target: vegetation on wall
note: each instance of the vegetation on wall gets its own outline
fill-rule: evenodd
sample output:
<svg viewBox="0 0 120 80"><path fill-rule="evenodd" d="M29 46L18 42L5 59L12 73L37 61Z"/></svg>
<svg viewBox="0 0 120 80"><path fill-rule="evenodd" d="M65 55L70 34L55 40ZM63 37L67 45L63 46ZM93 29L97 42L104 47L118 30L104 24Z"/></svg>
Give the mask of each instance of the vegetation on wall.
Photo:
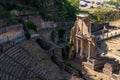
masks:
<svg viewBox="0 0 120 80"><path fill-rule="evenodd" d="M8 15L8 19L9 19L11 23L17 23L18 22L17 15L9 13L11 14Z"/></svg>
<svg viewBox="0 0 120 80"><path fill-rule="evenodd" d="M25 35L27 39L30 39L31 37L30 33L28 32L26 32Z"/></svg>
<svg viewBox="0 0 120 80"><path fill-rule="evenodd" d="M83 73L80 68L73 65L67 62L65 62L63 63L75 70L78 71L79 74L83 75Z"/></svg>
<svg viewBox="0 0 120 80"><path fill-rule="evenodd" d="M96 11L92 14L90 14L90 19L92 22L99 23L107 22L112 21L119 19L120 19L120 11L110 11L104 12L97 10L99 11Z"/></svg>
<svg viewBox="0 0 120 80"><path fill-rule="evenodd" d="M37 26L32 22L28 20L26 22L28 28L33 30L37 32Z"/></svg>
<svg viewBox="0 0 120 80"><path fill-rule="evenodd" d="M68 0L68 3L69 1L71 5L77 8L79 7L79 0Z"/></svg>
<svg viewBox="0 0 120 80"><path fill-rule="evenodd" d="M76 16L75 16L78 11L79 13L79 10L77 6L76 8L76 4L79 4L76 2L80 0L71 1L73 0L43 0L45 1L41 0L12 0L10 1L6 0L2 1L4 0L0 1L0 6L2 6L3 10L6 10L7 12L12 10L16 10L20 12L21 14L21 12L24 13L25 11L29 11L33 12L34 11L39 12L40 16L45 20L52 20L56 21L64 19L75 19Z"/></svg>
<svg viewBox="0 0 120 80"><path fill-rule="evenodd" d="M115 0L117 1L111 0L108 2L107 3L111 5L120 6L120 0Z"/></svg>
<svg viewBox="0 0 120 80"><path fill-rule="evenodd" d="M78 9L78 5L77 8L74 4L73 5L74 1L72 2L69 0L63 0L63 3L61 4L62 6L61 7L63 8L59 8L62 10L60 10L61 12L61 16L63 19L67 19L65 18L70 19L76 19L76 14L80 12L79 7Z"/></svg>
<svg viewBox="0 0 120 80"><path fill-rule="evenodd" d="M101 23L102 19L101 21L101 12L99 11L95 11L94 14L90 14L90 18L91 22L100 23Z"/></svg>
<svg viewBox="0 0 120 80"><path fill-rule="evenodd" d="M65 30L63 29L58 29L57 32L58 30L58 35L60 39L63 38L64 34L65 34Z"/></svg>

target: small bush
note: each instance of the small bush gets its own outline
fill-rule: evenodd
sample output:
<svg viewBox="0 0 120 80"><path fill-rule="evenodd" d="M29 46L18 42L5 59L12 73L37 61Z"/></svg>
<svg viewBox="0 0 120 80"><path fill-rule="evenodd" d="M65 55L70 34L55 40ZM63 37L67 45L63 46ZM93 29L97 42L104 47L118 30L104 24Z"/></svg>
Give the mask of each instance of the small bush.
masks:
<svg viewBox="0 0 120 80"><path fill-rule="evenodd" d="M92 6L90 6L90 8L95 8Z"/></svg>
<svg viewBox="0 0 120 80"><path fill-rule="evenodd" d="M27 39L30 39L31 37L30 33L28 31L25 35Z"/></svg>
<svg viewBox="0 0 120 80"><path fill-rule="evenodd" d="M16 14L10 14L12 13L8 14L8 19L11 21L9 22L16 23L18 22Z"/></svg>
<svg viewBox="0 0 120 80"><path fill-rule="evenodd" d="M60 29L56 31L58 31L58 34L59 38L63 38L65 31L66 30Z"/></svg>
<svg viewBox="0 0 120 80"><path fill-rule="evenodd" d="M63 63L77 71L81 74L83 74L80 68L73 65L69 63L65 62Z"/></svg>
<svg viewBox="0 0 120 80"><path fill-rule="evenodd" d="M26 21L27 26L28 28L33 30L37 32L37 27L34 23L30 21Z"/></svg>

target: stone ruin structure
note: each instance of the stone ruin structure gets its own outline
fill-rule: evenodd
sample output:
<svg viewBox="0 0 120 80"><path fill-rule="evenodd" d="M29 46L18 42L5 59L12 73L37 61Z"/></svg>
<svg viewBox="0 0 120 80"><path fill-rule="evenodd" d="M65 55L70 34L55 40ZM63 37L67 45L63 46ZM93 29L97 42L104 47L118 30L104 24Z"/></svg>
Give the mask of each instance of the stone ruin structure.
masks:
<svg viewBox="0 0 120 80"><path fill-rule="evenodd" d="M77 19L71 31L71 35L70 38L73 44L72 49L71 47L69 57L70 58L74 55L78 55L76 56L84 58L89 59L91 57L96 56L97 52L96 41L95 42L95 37L91 35L91 28L89 20L89 16L86 14L79 14L78 16L77 14Z"/></svg>
<svg viewBox="0 0 120 80"><path fill-rule="evenodd" d="M111 79L116 80L120 80L120 67L119 62L114 59L109 58L104 56L99 56L101 55L96 53L98 53L97 48L96 41L96 37L95 37L92 35L91 34L92 30L91 32L92 27L89 21L89 16L86 14L79 14L78 16L77 14L77 19L71 31L71 35L70 38L73 44L70 50L69 57L70 58L77 57L81 59L83 61L85 61L84 60L88 62L83 62L84 67L85 66L92 70L98 71L102 71L104 74L108 75Z"/></svg>
<svg viewBox="0 0 120 80"><path fill-rule="evenodd" d="M15 25L7 26L3 28L0 28L0 44L1 44L5 42L11 41L18 38L25 36L24 35L23 25L21 24L17 24Z"/></svg>
<svg viewBox="0 0 120 80"><path fill-rule="evenodd" d="M110 76L114 73L118 73L119 69L119 62L115 61L117 62L113 61L109 61L105 63L104 66L103 71L106 75Z"/></svg>

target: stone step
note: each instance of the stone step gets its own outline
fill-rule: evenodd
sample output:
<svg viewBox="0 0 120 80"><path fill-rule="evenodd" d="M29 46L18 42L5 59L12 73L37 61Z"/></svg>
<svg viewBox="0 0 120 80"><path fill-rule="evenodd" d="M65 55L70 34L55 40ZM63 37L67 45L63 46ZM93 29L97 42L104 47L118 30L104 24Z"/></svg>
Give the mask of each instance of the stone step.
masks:
<svg viewBox="0 0 120 80"><path fill-rule="evenodd" d="M9 58L5 56L4 58L6 58L2 60L4 61L0 61L0 66L3 70L4 69L7 67L5 66L9 64L5 64L9 62Z"/></svg>
<svg viewBox="0 0 120 80"><path fill-rule="evenodd" d="M38 65L36 66L31 68L30 71L34 72L34 74L38 76L44 80L48 80L45 78L49 78L48 77L46 70L44 70L42 66Z"/></svg>
<svg viewBox="0 0 120 80"><path fill-rule="evenodd" d="M5 55L4 54L1 60L0 58L0 68L7 72L12 74L13 75L20 77L21 76L24 69L21 65L15 62L9 57Z"/></svg>
<svg viewBox="0 0 120 80"><path fill-rule="evenodd" d="M35 75L32 71L28 71L27 74L27 76L28 78L35 77Z"/></svg>
<svg viewBox="0 0 120 80"><path fill-rule="evenodd" d="M1 70L0 71L0 80L1 80L2 76L2 74L3 74Z"/></svg>
<svg viewBox="0 0 120 80"><path fill-rule="evenodd" d="M26 52L21 49L20 49L16 51L14 53L9 54L9 56L16 60L17 62L20 62L22 64L25 65L25 66L29 64L29 61L30 61L29 59L31 58L32 59ZM29 58L30 57L30 58Z"/></svg>
<svg viewBox="0 0 120 80"><path fill-rule="evenodd" d="M6 51L6 53L12 52L18 49L18 48L19 47L15 46L11 48Z"/></svg>
<svg viewBox="0 0 120 80"><path fill-rule="evenodd" d="M20 55L22 55L20 54L24 52L24 51L19 49L17 50L10 54L10 53L6 55L10 55L9 56L14 58Z"/></svg>
<svg viewBox="0 0 120 80"><path fill-rule="evenodd" d="M21 49L18 48L14 49L12 51L6 52L4 53L10 56L13 56L17 54L21 54L19 53L23 50Z"/></svg>
<svg viewBox="0 0 120 80"><path fill-rule="evenodd" d="M21 80L15 77L16 76L10 76L12 75L5 72L1 71L1 68L0 70L0 80Z"/></svg>
<svg viewBox="0 0 120 80"><path fill-rule="evenodd" d="M26 55L21 55L17 57L14 59L25 66L27 66L30 62L31 61L30 56Z"/></svg>
<svg viewBox="0 0 120 80"><path fill-rule="evenodd" d="M19 76L24 75L19 73L21 71L25 72L23 71L25 70L21 68L24 68L19 66L21 65L18 65L14 66L14 68L11 73L12 74L19 77L18 75L21 75Z"/></svg>
<svg viewBox="0 0 120 80"><path fill-rule="evenodd" d="M0 57L0 62L4 61L5 57L6 56L2 53Z"/></svg>

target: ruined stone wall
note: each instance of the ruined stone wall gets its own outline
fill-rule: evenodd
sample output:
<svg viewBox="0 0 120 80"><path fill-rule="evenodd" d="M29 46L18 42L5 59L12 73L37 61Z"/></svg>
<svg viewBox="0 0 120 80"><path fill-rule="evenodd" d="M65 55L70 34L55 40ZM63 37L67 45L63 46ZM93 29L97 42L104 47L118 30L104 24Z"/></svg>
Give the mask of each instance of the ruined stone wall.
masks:
<svg viewBox="0 0 120 80"><path fill-rule="evenodd" d="M0 19L0 27L2 27L6 25L7 24L7 20L5 19Z"/></svg>
<svg viewBox="0 0 120 80"><path fill-rule="evenodd" d="M5 27L6 28L1 28L0 31L0 43L1 43L11 40L24 36L24 31L22 25L23 24L16 24L18 25L13 25Z"/></svg>
<svg viewBox="0 0 120 80"><path fill-rule="evenodd" d="M51 28L65 27L69 27L68 28L73 26L74 24L74 22L59 22L49 21L45 21L39 16L29 16L29 20L35 23L38 27L38 29Z"/></svg>
<svg viewBox="0 0 120 80"><path fill-rule="evenodd" d="M55 23L52 21L45 21L39 16L29 16L29 20L33 22L34 24L35 22L35 24L38 28L39 29L49 28L56 27Z"/></svg>
<svg viewBox="0 0 120 80"><path fill-rule="evenodd" d="M52 36L52 32L55 31L55 36L54 34L55 42L58 41L58 36L57 29L61 29L62 28L66 30L67 30L74 25L72 24L74 23L66 22L59 22L49 21L45 21L39 16L29 16L29 20L33 22L34 24L35 22L35 24L38 28L38 30L40 30L42 36L47 40L52 40L50 39L54 36ZM66 38L63 39L68 40ZM64 37L66 36L65 34ZM68 37L69 37L69 36L68 35Z"/></svg>
<svg viewBox="0 0 120 80"><path fill-rule="evenodd" d="M35 23L35 24L38 28L39 31L40 29L40 35L45 36L43 37L47 40L51 40L51 36L53 36L51 34L53 30L54 32L55 30L56 34L55 40L58 41L58 36L57 31L58 27L60 30L63 26L65 30L66 29L67 29L71 27L72 25L73 27L73 24L69 22L70 23L64 22L58 22L48 21L44 21L41 17L37 15L33 15L29 16L28 14L28 16L25 15L21 16L21 17L26 20L28 19L34 23ZM24 32L22 28L24 26L21 24L18 24L9 26L1 27L0 30L0 41L1 43L7 41L7 40L11 40L24 35ZM3 24L4 20L2 20L0 21L1 25L0 26L3 26L4 22Z"/></svg>

